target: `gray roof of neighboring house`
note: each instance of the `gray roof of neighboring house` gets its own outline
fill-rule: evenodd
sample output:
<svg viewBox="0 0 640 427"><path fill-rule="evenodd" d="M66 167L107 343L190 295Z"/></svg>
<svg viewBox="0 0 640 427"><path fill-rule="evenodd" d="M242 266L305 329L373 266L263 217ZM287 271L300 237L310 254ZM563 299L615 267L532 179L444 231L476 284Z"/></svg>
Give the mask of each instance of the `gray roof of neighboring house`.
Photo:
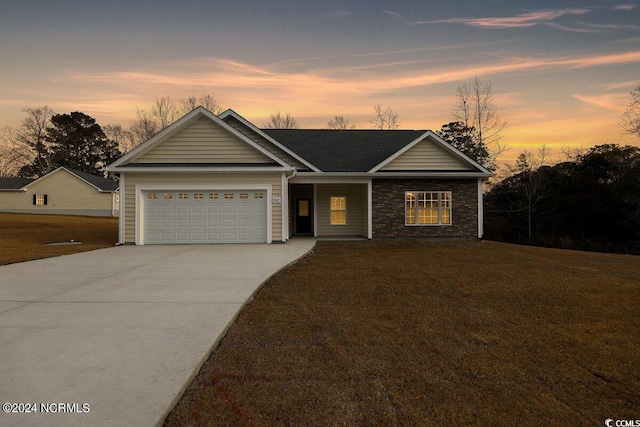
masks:
<svg viewBox="0 0 640 427"><path fill-rule="evenodd" d="M0 190L19 190L28 184L34 181L34 179L28 178L0 178Z"/></svg>
<svg viewBox="0 0 640 427"><path fill-rule="evenodd" d="M90 183L98 188L103 191L113 191L117 190L119 186L119 182L100 176L87 173L83 172L73 169L65 167L66 170L84 180Z"/></svg>
<svg viewBox="0 0 640 427"><path fill-rule="evenodd" d="M367 172L425 133L427 131L403 130L332 130L320 129L316 130L294 129L262 129L262 131L324 172Z"/></svg>

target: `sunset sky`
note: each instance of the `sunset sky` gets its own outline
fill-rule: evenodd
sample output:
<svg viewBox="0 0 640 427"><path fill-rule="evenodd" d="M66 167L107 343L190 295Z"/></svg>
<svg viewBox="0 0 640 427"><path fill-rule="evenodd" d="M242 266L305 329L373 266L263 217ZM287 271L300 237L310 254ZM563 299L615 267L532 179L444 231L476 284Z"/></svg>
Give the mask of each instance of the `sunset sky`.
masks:
<svg viewBox="0 0 640 427"><path fill-rule="evenodd" d="M378 0L270 1L162 0L30 1L3 2L0 14L0 126L19 124L23 107L47 105L61 114L79 110L97 119L101 125L118 123L127 126L135 116L136 107L148 109L156 97L169 96L176 101L190 95L210 94L225 108L229 107L261 127L273 112L291 113L303 128L324 128L334 115L344 115L361 129L368 127L375 103L391 107L400 115L401 129L437 129L452 119L455 87L477 76L493 85L500 114L509 122L503 133L503 142L514 148L504 158L515 157L523 148L585 146L611 142L639 144L638 140L622 134L618 124L631 90L640 83L640 5L638 1L583 0L477 1L382 1Z"/></svg>

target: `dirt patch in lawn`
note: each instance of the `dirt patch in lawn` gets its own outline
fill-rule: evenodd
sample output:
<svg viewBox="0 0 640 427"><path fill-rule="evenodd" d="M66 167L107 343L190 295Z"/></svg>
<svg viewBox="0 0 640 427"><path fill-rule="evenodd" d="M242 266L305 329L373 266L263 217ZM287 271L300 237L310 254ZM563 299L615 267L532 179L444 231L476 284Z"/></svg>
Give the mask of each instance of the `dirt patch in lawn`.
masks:
<svg viewBox="0 0 640 427"><path fill-rule="evenodd" d="M257 426L262 425L436 425L603 425L604 419L640 419L640 257L537 248L489 242L459 242L377 241L373 242L319 242L314 253L271 279L240 315L164 423L168 426L201 425Z"/></svg>
<svg viewBox="0 0 640 427"><path fill-rule="evenodd" d="M0 213L0 265L80 252L109 247L113 247L118 240L118 218L106 217L94 217L59 215L19 214ZM71 244L49 245L53 243L72 242L82 242L78 244Z"/></svg>

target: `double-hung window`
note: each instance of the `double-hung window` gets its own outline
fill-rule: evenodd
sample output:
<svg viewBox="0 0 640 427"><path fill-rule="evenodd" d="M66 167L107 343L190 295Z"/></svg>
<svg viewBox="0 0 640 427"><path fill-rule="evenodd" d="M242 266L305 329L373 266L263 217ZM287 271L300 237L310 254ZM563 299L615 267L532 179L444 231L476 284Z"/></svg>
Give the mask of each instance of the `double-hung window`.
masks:
<svg viewBox="0 0 640 427"><path fill-rule="evenodd" d="M451 225L451 191L405 191L405 225Z"/></svg>
<svg viewBox="0 0 640 427"><path fill-rule="evenodd" d="M47 205L47 195L45 194L33 194L33 205L42 206Z"/></svg>
<svg viewBox="0 0 640 427"><path fill-rule="evenodd" d="M332 196L330 199L330 225L347 225L346 204L346 196Z"/></svg>

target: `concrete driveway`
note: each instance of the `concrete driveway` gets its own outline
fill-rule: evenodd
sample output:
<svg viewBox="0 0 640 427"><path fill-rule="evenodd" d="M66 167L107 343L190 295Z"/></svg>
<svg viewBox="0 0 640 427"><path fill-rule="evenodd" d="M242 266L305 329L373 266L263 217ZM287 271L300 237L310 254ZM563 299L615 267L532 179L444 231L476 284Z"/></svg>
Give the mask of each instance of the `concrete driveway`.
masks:
<svg viewBox="0 0 640 427"><path fill-rule="evenodd" d="M126 246L5 266L0 267L0 403L28 404L3 406L0 425L150 426L161 422L240 310L264 281L280 269L307 253L316 242L312 239L294 239L286 244L255 245L161 246ZM36 413L6 413L6 409L21 411L32 409L35 404Z"/></svg>

